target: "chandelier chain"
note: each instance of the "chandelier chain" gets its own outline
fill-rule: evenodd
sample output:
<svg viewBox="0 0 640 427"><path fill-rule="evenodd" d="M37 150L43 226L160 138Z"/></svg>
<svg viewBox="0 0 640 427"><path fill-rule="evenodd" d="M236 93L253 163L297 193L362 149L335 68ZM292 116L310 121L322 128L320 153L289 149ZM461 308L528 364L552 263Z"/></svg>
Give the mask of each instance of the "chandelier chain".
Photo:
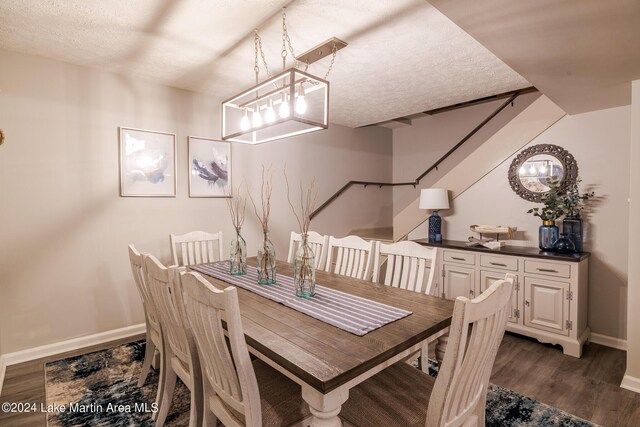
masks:
<svg viewBox="0 0 640 427"><path fill-rule="evenodd" d="M324 77L324 80L328 80L327 79L329 75L332 70L335 60L337 53L337 47L334 42L334 44L332 50L332 56L330 64Z"/></svg>
<svg viewBox="0 0 640 427"><path fill-rule="evenodd" d="M287 48L294 60L294 67L298 68L302 62L297 60L293 48L288 31L288 28L286 22L286 7L282 7L282 44L281 53L283 68L283 70L286 69L286 62L288 54ZM259 69L260 69L258 56L259 53L268 78L272 78L272 74L268 67L264 51L263 50L261 38L257 28L254 31L254 49L255 53L254 68L257 84L259 81ZM334 43L332 50L332 58L324 78L326 80L331 72L334 64L337 53L337 47ZM307 60L304 64L304 71L306 72L310 66Z"/></svg>

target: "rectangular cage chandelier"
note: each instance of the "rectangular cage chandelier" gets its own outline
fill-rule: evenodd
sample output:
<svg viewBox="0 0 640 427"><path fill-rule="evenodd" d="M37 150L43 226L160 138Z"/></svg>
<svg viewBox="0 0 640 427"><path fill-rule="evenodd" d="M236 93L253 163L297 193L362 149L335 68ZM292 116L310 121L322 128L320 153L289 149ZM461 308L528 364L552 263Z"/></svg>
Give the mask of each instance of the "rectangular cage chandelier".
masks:
<svg viewBox="0 0 640 427"><path fill-rule="evenodd" d="M291 68L253 87L246 90L222 103L222 139L241 143L258 144L328 128L329 112L329 82L295 68Z"/></svg>
<svg viewBox="0 0 640 427"><path fill-rule="evenodd" d="M272 77L262 47L262 41L257 29L254 32L254 49L255 53L254 68L256 85L236 95L222 103L222 139L242 143L257 144L329 128L329 84L327 78L333 66L337 51L348 44L334 37L298 56L294 54L286 24L286 8L282 8L282 72ZM331 55L331 62L323 79L306 72L309 64ZM259 84L259 56L269 78ZM286 69L288 50L294 61L294 66Z"/></svg>

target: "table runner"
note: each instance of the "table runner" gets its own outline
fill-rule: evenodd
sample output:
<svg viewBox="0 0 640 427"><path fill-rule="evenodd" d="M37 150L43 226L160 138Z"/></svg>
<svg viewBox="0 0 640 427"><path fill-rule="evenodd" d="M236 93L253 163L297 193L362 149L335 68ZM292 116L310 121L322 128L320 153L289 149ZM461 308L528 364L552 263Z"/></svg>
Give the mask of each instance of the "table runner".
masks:
<svg viewBox="0 0 640 427"><path fill-rule="evenodd" d="M304 298L296 297L293 278L282 274L276 274L276 285L257 285L258 273L257 268L247 265L247 274L240 276L233 276L229 274L229 262L193 265L188 268L247 290L301 312L319 320L358 336L362 336L382 326L410 315L412 312L398 308L316 284L314 298Z"/></svg>

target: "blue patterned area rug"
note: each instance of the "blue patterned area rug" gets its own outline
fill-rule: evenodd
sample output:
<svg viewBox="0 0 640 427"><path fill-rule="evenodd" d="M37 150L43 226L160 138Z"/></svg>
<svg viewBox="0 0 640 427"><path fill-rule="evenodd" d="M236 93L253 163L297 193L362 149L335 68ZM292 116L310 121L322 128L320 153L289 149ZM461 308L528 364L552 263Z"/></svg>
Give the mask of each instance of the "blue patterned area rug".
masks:
<svg viewBox="0 0 640 427"><path fill-rule="evenodd" d="M108 427L153 426L151 404L154 400L158 381L157 371L152 371L143 387L137 387L138 376L144 356L145 341L138 341L113 348L49 363L46 367L46 396L48 408L47 419L48 427L93 426ZM495 427L536 426L589 427L596 425L558 409L491 383L488 394L486 425ZM188 389L179 380L166 426L188 426L190 395ZM430 365L430 375L437 376L437 365Z"/></svg>

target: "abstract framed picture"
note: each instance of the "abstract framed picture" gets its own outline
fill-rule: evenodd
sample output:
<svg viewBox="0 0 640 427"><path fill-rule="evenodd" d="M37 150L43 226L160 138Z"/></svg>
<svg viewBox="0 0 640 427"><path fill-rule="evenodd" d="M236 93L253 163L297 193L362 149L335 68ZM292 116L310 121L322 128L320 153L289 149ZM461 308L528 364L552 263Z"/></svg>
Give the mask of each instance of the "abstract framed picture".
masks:
<svg viewBox="0 0 640 427"><path fill-rule="evenodd" d="M120 195L124 197L175 197L177 185L176 180L176 135L170 133L121 127L120 132Z"/></svg>
<svg viewBox="0 0 640 427"><path fill-rule="evenodd" d="M189 197L231 197L231 143L207 138L195 137L189 136L188 141L189 177Z"/></svg>

